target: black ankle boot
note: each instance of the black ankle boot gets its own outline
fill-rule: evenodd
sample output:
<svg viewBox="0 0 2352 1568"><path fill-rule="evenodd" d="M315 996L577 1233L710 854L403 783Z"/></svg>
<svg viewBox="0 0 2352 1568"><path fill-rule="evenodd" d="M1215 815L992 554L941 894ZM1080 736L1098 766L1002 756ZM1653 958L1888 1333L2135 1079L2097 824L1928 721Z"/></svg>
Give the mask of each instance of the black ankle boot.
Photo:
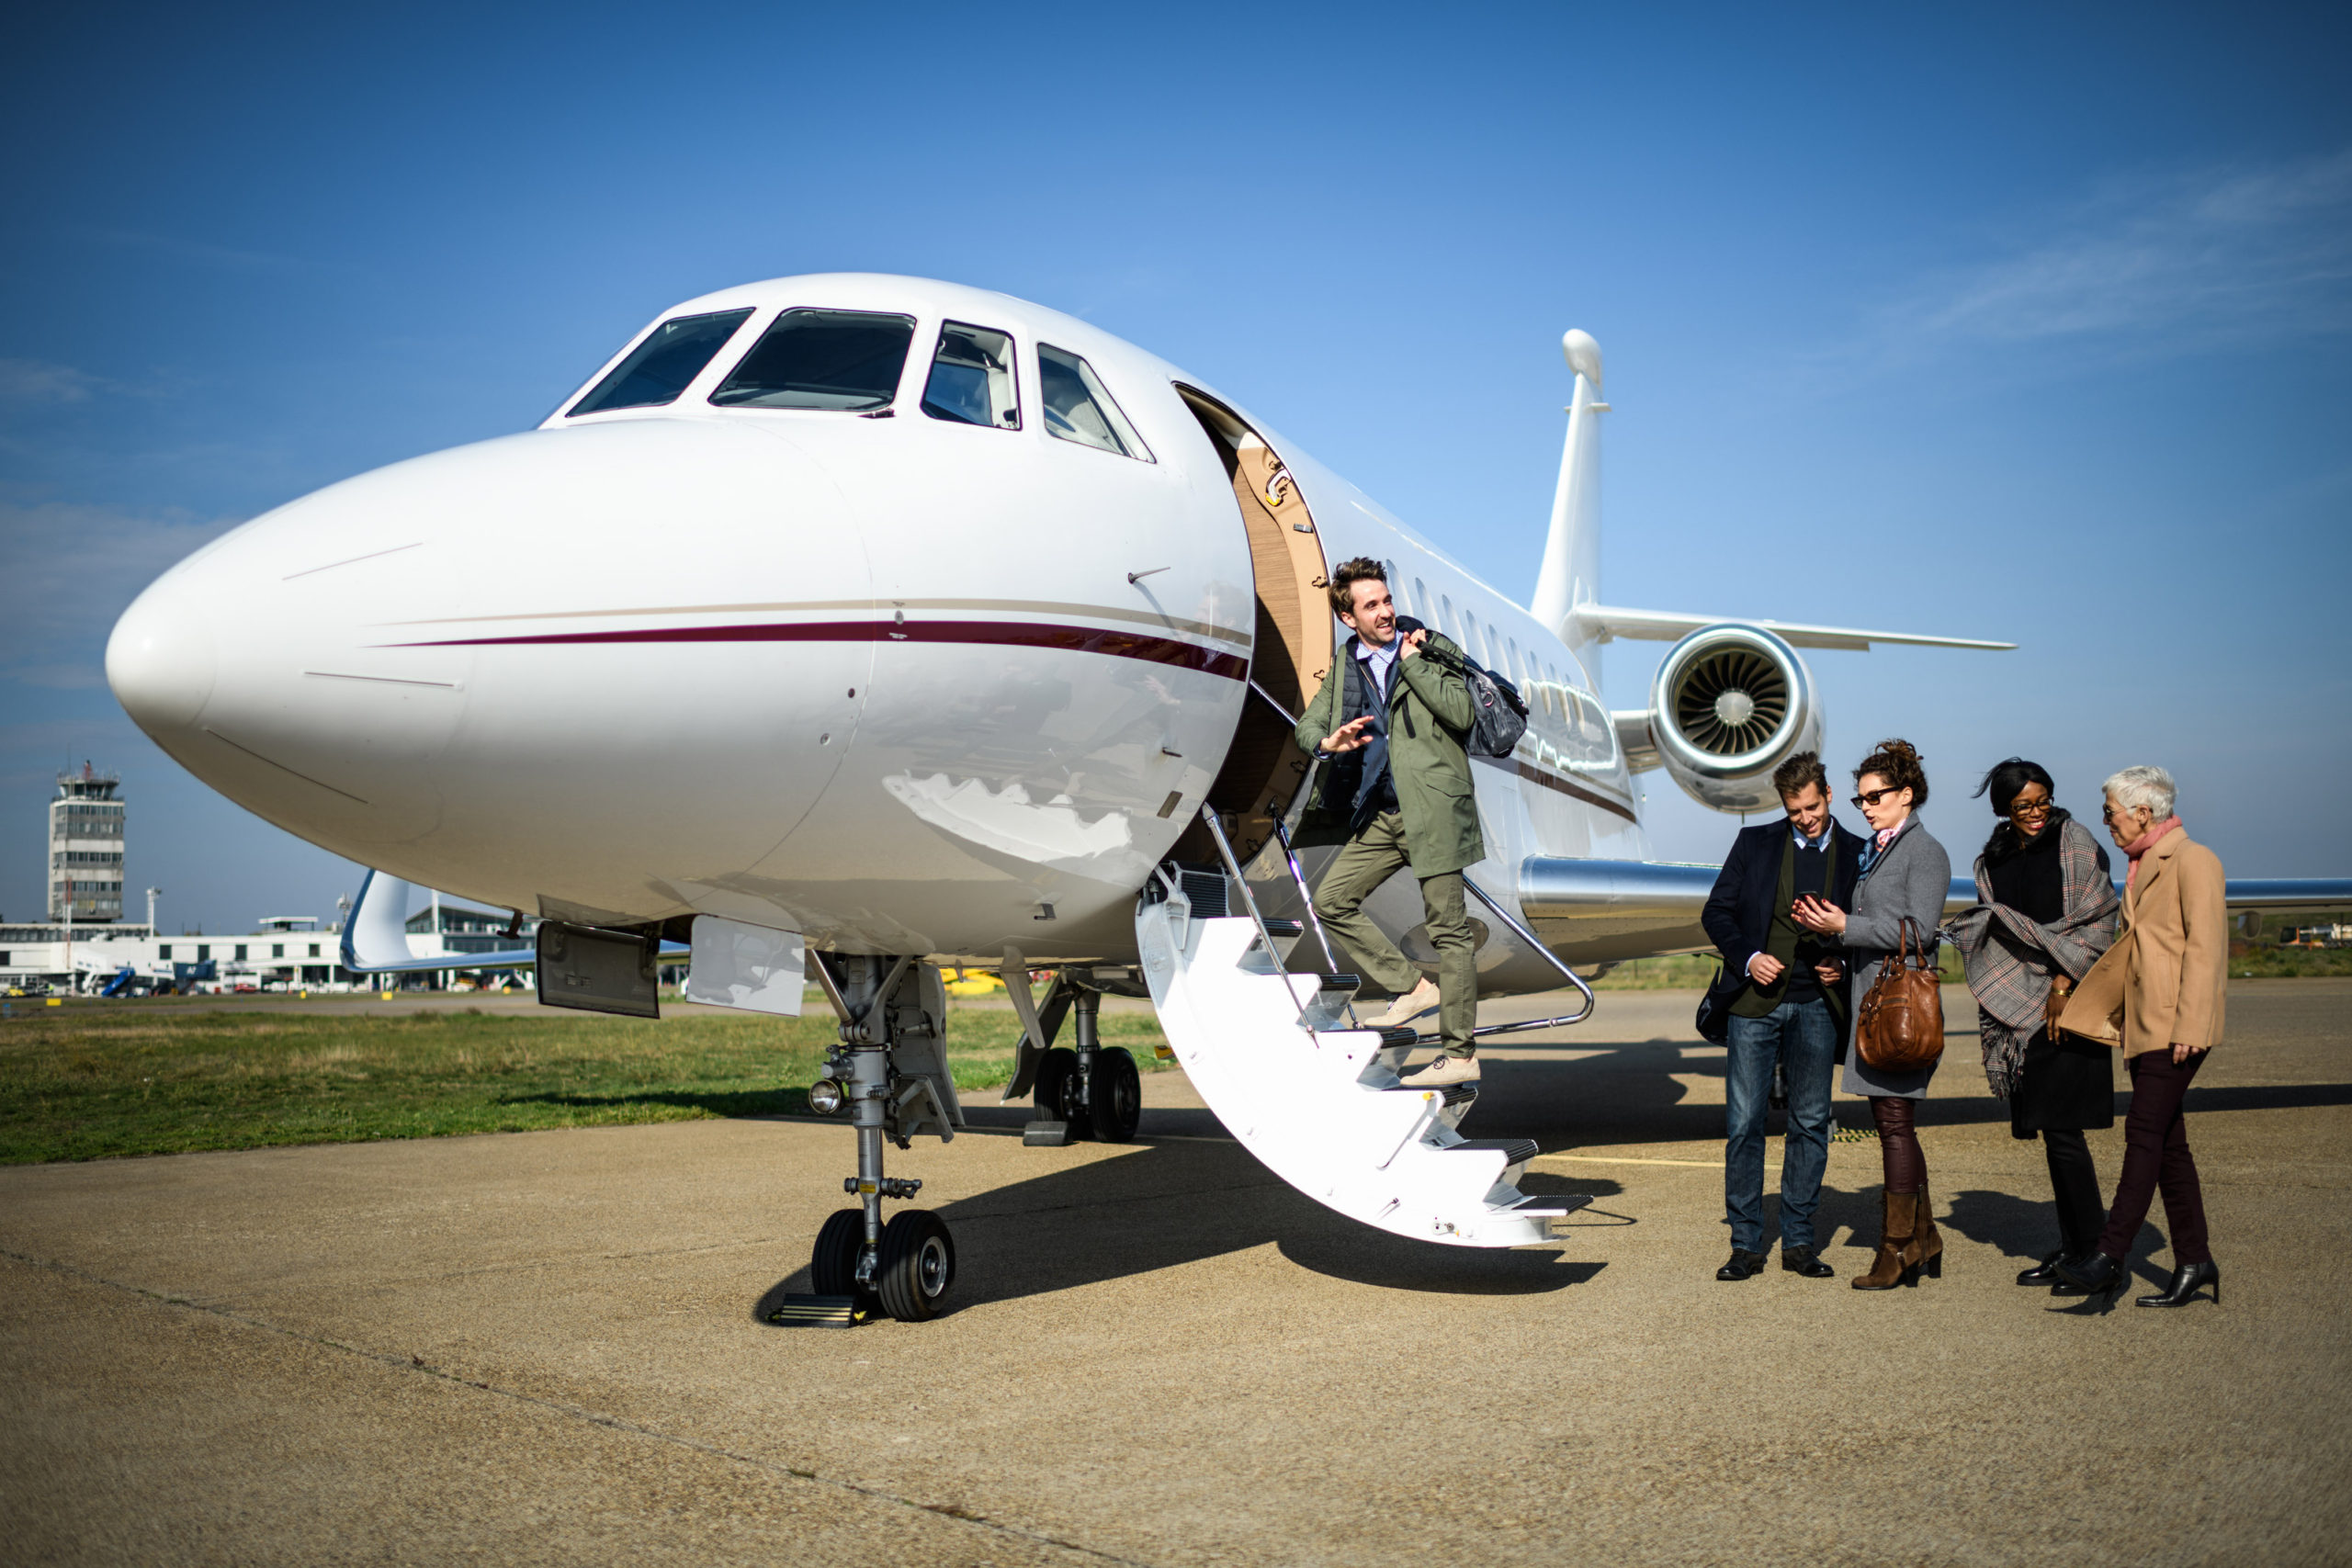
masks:
<svg viewBox="0 0 2352 1568"><path fill-rule="evenodd" d="M2128 1277L2123 1261L2096 1250L2085 1258L2061 1258L2052 1267L2063 1283L2088 1295L2101 1295L2119 1289Z"/></svg>
<svg viewBox="0 0 2352 1568"><path fill-rule="evenodd" d="M2171 1308L2185 1305L2195 1297L2199 1290L2208 1285L2211 1286L2214 1303L2219 1304L2219 1270L2215 1262L2208 1261L2181 1267L2175 1270L2168 1287L2165 1292L2137 1298L2137 1305L2153 1308Z"/></svg>
<svg viewBox="0 0 2352 1568"><path fill-rule="evenodd" d="M2059 1284L2061 1280L2053 1266L2069 1255L2064 1247L2045 1255L2037 1266L2021 1271L2017 1275L2016 1283L2021 1287L2046 1288Z"/></svg>

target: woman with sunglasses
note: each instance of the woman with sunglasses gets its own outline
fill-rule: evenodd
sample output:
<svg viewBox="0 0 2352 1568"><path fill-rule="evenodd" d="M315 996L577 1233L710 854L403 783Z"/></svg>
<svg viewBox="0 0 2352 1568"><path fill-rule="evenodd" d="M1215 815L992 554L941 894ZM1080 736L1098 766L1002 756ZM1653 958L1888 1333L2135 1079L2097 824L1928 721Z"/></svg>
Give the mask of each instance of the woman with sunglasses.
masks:
<svg viewBox="0 0 2352 1568"><path fill-rule="evenodd" d="M1927 963L1935 963L1935 940L1950 886L1950 856L1915 815L1928 799L1928 786L1917 751L1906 740L1884 740L1856 768L1857 792L1852 802L1870 824L1850 914L1812 894L1797 900L1791 912L1797 924L1838 940L1846 950L1858 1005L1849 1012L1846 1061L1840 1086L1847 1092L1869 1097L1880 1136L1884 1182L1883 1230L1873 1267L1851 1282L1857 1290L1878 1291L1916 1283L1922 1270L1940 1278L1943 1246L1933 1218L1923 1154L1914 1130L1914 1104L1926 1096L1936 1065L1906 1072L1887 1072L1862 1064L1853 1038L1860 1006L1884 963L1897 955L1908 920L1915 949L1925 942Z"/></svg>
<svg viewBox="0 0 2352 1568"><path fill-rule="evenodd" d="M2095 1249L2107 1213L2085 1131L2114 1125L2111 1049L2053 1027L2069 994L2114 942L2120 904L2109 877L2108 854L2088 830L2053 802L2054 783L2041 765L2014 756L1993 767L1978 788L2000 818L1973 867L1979 904L1953 919L1950 930L1965 960L1969 987L1977 1002L1984 1068L1992 1091L2010 1103L2012 1137L2042 1140L2055 1202L2061 1247L2016 1277L2018 1284L2078 1294L2055 1270L2060 1263L2085 1260Z"/></svg>

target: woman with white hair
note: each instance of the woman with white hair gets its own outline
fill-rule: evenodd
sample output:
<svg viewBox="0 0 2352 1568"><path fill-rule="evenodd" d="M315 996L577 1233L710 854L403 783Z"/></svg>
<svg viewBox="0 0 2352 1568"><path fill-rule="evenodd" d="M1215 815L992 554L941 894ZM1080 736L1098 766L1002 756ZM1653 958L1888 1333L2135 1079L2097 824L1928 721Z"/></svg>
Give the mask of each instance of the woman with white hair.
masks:
<svg viewBox="0 0 2352 1568"><path fill-rule="evenodd" d="M2060 1260L2054 1270L2072 1286L2098 1295L2119 1289L2126 1278L2129 1251L2157 1189L2162 1191L2176 1268L2166 1291L2137 1298L2143 1307L2178 1307L2210 1285L2218 1304L2220 1271L2211 1258L2198 1173L2187 1137L2182 1103L2190 1082L2222 1032L2228 948L2223 867L2212 851L2188 839L2175 810L2177 792L2171 774L2158 766L2135 766L2115 773L2105 784L2107 829L2130 861L2123 903L2124 932L2078 986L2060 1021L2063 1030L2120 1046L2132 1084L2122 1178L2096 1251L2086 1258Z"/></svg>

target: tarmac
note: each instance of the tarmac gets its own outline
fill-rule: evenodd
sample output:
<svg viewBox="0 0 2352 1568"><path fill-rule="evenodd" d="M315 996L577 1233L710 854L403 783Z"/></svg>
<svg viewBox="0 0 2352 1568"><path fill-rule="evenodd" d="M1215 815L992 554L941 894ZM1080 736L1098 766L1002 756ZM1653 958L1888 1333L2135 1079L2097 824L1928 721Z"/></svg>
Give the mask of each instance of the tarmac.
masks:
<svg viewBox="0 0 2352 1568"><path fill-rule="evenodd" d="M930 1324L783 1329L763 1320L778 1292L805 1288L807 1247L853 1165L846 1128L808 1120L716 1121L0 1169L0 1554L14 1562L1565 1563L2331 1563L2352 1560L2352 1421L2347 1416L2347 1187L2352 1187L2352 980L2236 981L2228 1032L2188 1101L2225 1300L2163 1313L2018 1289L2012 1276L2056 1243L2040 1145L2015 1140L1983 1080L1965 993L1946 991L1951 1038L1921 1131L1949 1250L1944 1278L1881 1295L1849 1290L1875 1236L1878 1165L1862 1103L1842 1098L1821 1216L1833 1281L1782 1272L1722 1284L1722 1052L1696 1042L1690 992L1607 992L1589 1024L1492 1051L1468 1133L1540 1140L1532 1184L1595 1195L1563 1246L1474 1253L1388 1237L1329 1213L1275 1180L1227 1138L1175 1071L1147 1076L1143 1137L1128 1146L1023 1147L1025 1110L979 1094L969 1133L893 1158L954 1228L962 1267L953 1312ZM2159 1204L2134 1256L2143 1281L2168 1272ZM2091 1138L2109 1189L2120 1162L2121 1123ZM1534 1017L1539 998L1488 1008Z"/></svg>

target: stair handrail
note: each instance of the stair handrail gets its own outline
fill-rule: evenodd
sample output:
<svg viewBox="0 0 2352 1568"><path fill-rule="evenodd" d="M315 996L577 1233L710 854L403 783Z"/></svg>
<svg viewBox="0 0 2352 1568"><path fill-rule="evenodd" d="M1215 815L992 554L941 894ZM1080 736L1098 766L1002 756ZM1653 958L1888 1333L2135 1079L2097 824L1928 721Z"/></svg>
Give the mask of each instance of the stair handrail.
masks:
<svg viewBox="0 0 2352 1568"><path fill-rule="evenodd" d="M1479 1027L1472 1030L1472 1038L1573 1025L1586 1021L1594 1010L1598 1001L1589 984L1514 915L1484 890L1464 871L1463 878L1465 886L1527 946L1536 951L1582 995L1584 1004L1579 1012L1556 1018ZM1315 909L1312 894L1290 844L1281 813L1274 816L1275 829L1327 962L1335 972L1338 965ZM1248 686L1279 716L1295 726L1298 720L1252 677ZM1442 1035L1417 1035L1416 1044L1432 1043ZM1235 877L1242 886L1246 901L1250 898L1247 885L1236 868ZM1225 852L1228 864L1233 863L1229 849ZM1254 900L1250 900L1251 911L1256 914ZM1217 840L1224 847L1222 832Z"/></svg>
<svg viewBox="0 0 2352 1568"><path fill-rule="evenodd" d="M1299 998L1285 964L1282 950L1275 945L1271 930L1262 915L1211 803L1204 799L1200 806L1200 815L1215 841L1235 886L1240 890L1242 899L1277 974L1298 1011L1300 1026L1311 1034L1315 1032L1305 1003Z"/></svg>
<svg viewBox="0 0 2352 1568"><path fill-rule="evenodd" d="M1525 944L1538 953L1582 995L1584 1006L1576 1013L1555 1018L1476 1027L1471 1032L1473 1038L1569 1026L1589 1020L1598 1003L1590 986L1526 926L1475 882L1465 872L1463 878L1465 886ZM1416 1044L1435 1043L1442 1039L1442 1034L1417 1034Z"/></svg>

